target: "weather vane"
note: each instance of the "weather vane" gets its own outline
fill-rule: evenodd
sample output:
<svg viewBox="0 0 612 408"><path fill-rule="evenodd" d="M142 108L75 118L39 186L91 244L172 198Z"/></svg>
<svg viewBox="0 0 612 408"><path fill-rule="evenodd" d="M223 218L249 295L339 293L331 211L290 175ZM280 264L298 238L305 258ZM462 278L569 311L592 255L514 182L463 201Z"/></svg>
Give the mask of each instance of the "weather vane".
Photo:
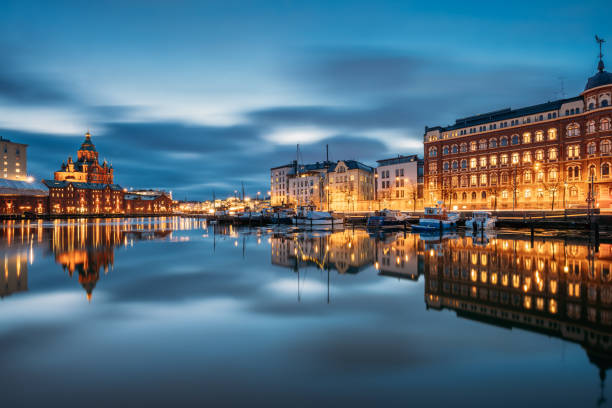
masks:
<svg viewBox="0 0 612 408"><path fill-rule="evenodd" d="M598 42L599 46L599 50L600 50L599 54L599 58L600 60L598 66L599 71L603 71L604 67L603 61L602 46L602 44L606 41L602 38L601 38L597 35L595 35L596 42Z"/></svg>

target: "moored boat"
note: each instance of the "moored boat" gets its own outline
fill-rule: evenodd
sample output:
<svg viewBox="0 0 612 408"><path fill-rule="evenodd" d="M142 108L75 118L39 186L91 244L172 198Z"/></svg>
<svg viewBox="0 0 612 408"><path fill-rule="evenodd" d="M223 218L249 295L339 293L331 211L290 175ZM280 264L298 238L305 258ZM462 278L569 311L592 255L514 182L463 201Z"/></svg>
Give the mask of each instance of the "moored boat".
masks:
<svg viewBox="0 0 612 408"><path fill-rule="evenodd" d="M380 211L374 215L368 217L367 222L367 228L372 229L392 229L403 228L406 224L408 217L400 212L392 210L385 209Z"/></svg>
<svg viewBox="0 0 612 408"><path fill-rule="evenodd" d="M444 207L426 207L424 210L424 215L419 219L419 223L412 226L412 231L423 232L430 232L442 230L455 229L460 218L458 213L451 212L447 212Z"/></svg>
<svg viewBox="0 0 612 408"><path fill-rule="evenodd" d="M465 225L467 230L486 230L495 228L497 218L492 215L492 213L485 211L474 211L471 218L467 220Z"/></svg>

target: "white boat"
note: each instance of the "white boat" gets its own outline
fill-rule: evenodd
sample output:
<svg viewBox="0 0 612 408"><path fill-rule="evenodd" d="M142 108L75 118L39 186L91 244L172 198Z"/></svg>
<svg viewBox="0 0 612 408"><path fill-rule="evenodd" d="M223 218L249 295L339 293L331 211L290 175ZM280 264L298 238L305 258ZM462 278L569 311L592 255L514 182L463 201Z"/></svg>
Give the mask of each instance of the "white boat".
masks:
<svg viewBox="0 0 612 408"><path fill-rule="evenodd" d="M412 226L412 231L425 232L444 230L455 229L460 218L459 214L454 212L447 212L444 207L426 207L424 210L424 215L419 219L419 223Z"/></svg>
<svg viewBox="0 0 612 408"><path fill-rule="evenodd" d="M486 230L495 228L497 218L493 216L490 212L484 211L474 211L471 218L467 220L465 225L467 230Z"/></svg>
<svg viewBox="0 0 612 408"><path fill-rule="evenodd" d="M387 229L400 228L404 227L405 223L407 222L408 216L398 211L384 209L376 214L368 217L367 222L367 228L374 229Z"/></svg>
<svg viewBox="0 0 612 408"><path fill-rule="evenodd" d="M257 221L261 220L263 216L261 212L244 212L244 213L238 216L238 218L242 221L246 221L250 220L253 221Z"/></svg>
<svg viewBox="0 0 612 408"><path fill-rule="evenodd" d="M336 216L330 212L314 211L308 211L302 215L298 214L293 219L293 224L313 227L330 227L343 226L344 222L343 218Z"/></svg>

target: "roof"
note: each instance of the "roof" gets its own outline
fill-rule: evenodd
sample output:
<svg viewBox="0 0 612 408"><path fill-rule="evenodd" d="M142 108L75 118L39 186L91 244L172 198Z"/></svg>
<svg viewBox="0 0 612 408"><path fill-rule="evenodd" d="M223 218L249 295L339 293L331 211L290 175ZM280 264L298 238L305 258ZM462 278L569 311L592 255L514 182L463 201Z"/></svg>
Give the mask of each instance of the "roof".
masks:
<svg viewBox="0 0 612 408"><path fill-rule="evenodd" d="M124 195L124 199L127 200L136 200L149 201L153 201L165 195L161 193L156 195L151 195L131 194L129 193Z"/></svg>
<svg viewBox="0 0 612 408"><path fill-rule="evenodd" d="M284 168L291 167L294 165L290 163L290 164L280 166L272 167L271 170L274 170Z"/></svg>
<svg viewBox="0 0 612 408"><path fill-rule="evenodd" d="M365 171L372 172L374 171L373 167L368 166L360 162L353 160L341 160L342 162L346 164L347 168L350 170L356 169L360 169ZM337 164L334 164L333 168L328 169L330 172L334 172Z"/></svg>
<svg viewBox="0 0 612 408"><path fill-rule="evenodd" d="M406 156L402 155L398 155L397 157L386 159L377 160L377 162L380 166L404 163L419 161L418 155L410 155Z"/></svg>
<svg viewBox="0 0 612 408"><path fill-rule="evenodd" d="M118 191L122 190L121 186L117 184L88 183L84 182L61 181L53 180L43 180L43 183L49 188L64 188L71 184L76 188L81 189L103 190L108 186L111 190Z"/></svg>
<svg viewBox="0 0 612 408"><path fill-rule="evenodd" d="M1 136L0 137L0 142L3 142L15 144L23 146L29 146L26 144L17 142L13 142L10 140L6 139Z"/></svg>
<svg viewBox="0 0 612 408"><path fill-rule="evenodd" d="M612 85L612 73L602 70L593 76L589 78L587 83L585 87L585 91L594 88L605 85Z"/></svg>
<svg viewBox="0 0 612 408"><path fill-rule="evenodd" d="M30 183L25 181L21 181L5 179L0 179L0 195L15 195L44 196L48 195L48 191L45 185L40 182L34 182Z"/></svg>
<svg viewBox="0 0 612 408"><path fill-rule="evenodd" d="M87 132L85 136L85 139L81 146L80 150L83 150L96 151L95 146L92 142L91 140L91 136L89 132Z"/></svg>
<svg viewBox="0 0 612 408"><path fill-rule="evenodd" d="M524 116L546 112L559 110L563 104L582 100L581 96L580 96L548 102L517 109L506 108L499 110L463 118L457 119L454 125L450 125L446 127L442 127L438 126L434 127L427 127L425 131L438 129L444 131L453 130L461 128L474 126L496 121L506 120Z"/></svg>

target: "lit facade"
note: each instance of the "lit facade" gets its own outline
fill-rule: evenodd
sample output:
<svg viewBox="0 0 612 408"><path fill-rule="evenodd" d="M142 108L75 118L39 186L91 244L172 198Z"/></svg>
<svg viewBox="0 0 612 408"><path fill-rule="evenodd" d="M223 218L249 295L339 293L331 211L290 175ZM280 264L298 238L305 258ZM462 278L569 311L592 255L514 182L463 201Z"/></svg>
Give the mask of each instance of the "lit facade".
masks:
<svg viewBox="0 0 612 408"><path fill-rule="evenodd" d="M424 138L425 164L425 205L433 205L442 200L447 208L467 209L550 209L586 207L590 204L603 209L612 207L612 178L609 170L612 165L612 108L611 104L612 86L612 74L605 71L601 60L597 74L590 78L585 89L579 96L514 110L507 109L455 120L455 124L447 127L426 127Z"/></svg>
<svg viewBox="0 0 612 408"><path fill-rule="evenodd" d="M360 211L373 209L374 199L374 168L353 160L345 160L343 161L338 161L333 168L329 170L324 199L328 202L324 207L334 211Z"/></svg>
<svg viewBox="0 0 612 408"><path fill-rule="evenodd" d="M0 147L2 154L3 170L1 174L2 178L12 180L27 180L27 145L25 144L12 142L9 140L0 137Z"/></svg>
<svg viewBox="0 0 612 408"><path fill-rule="evenodd" d="M85 139L77 153L77 162L72 161L72 157L68 157L67 162L63 163L60 170L55 172L54 177L56 181L70 181L87 183L106 184L113 184L113 168L105 160L101 165L98 161L98 153L94 145L91 140L91 136L88 131L85 136Z"/></svg>
<svg viewBox="0 0 612 408"><path fill-rule="evenodd" d="M377 161L378 165L375 176L376 188L376 200L380 203L380 207L397 210L415 210L423 208L423 168L424 162L415 155L405 156L401 156Z"/></svg>

